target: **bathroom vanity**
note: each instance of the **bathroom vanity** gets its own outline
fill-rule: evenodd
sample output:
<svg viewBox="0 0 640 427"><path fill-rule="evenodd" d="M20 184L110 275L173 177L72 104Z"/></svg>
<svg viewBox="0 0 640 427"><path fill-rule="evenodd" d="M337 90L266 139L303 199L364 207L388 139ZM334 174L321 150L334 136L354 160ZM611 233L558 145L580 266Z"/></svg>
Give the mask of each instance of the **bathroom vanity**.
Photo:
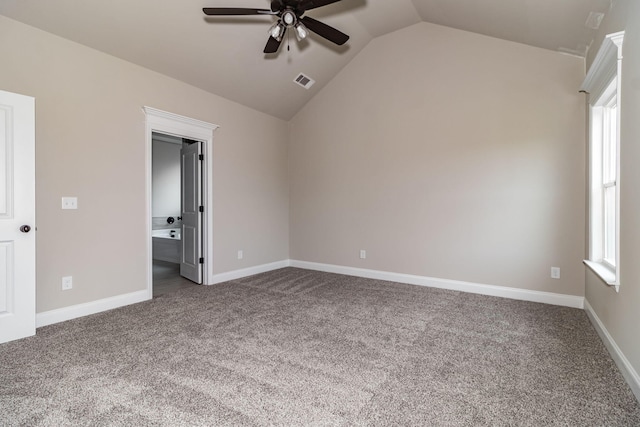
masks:
<svg viewBox="0 0 640 427"><path fill-rule="evenodd" d="M182 247L180 229L176 228L168 229L152 230L152 239L153 243L152 247L153 253L153 259L173 263L180 263L180 258Z"/></svg>

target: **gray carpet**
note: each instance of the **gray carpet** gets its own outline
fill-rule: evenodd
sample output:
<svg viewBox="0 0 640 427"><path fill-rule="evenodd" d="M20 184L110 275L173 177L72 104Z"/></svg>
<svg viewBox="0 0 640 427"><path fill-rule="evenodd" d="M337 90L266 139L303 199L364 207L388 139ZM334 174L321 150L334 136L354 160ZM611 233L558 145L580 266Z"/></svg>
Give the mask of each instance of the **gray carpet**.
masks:
<svg viewBox="0 0 640 427"><path fill-rule="evenodd" d="M340 425L555 425L640 426L640 407L582 310L288 268L218 285L185 289L142 303L38 329L37 336L0 346L0 426L130 425L141 426Z"/></svg>

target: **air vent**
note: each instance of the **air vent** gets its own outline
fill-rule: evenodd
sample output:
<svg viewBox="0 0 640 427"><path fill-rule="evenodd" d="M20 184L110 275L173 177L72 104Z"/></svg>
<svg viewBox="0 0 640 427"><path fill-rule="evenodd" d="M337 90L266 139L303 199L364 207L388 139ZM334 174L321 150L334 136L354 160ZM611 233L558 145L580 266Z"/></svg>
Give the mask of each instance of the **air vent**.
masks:
<svg viewBox="0 0 640 427"><path fill-rule="evenodd" d="M314 80L307 76L301 73L294 79L294 82L298 84L306 89L309 89L315 82Z"/></svg>
<svg viewBox="0 0 640 427"><path fill-rule="evenodd" d="M599 29L601 23L605 13L591 12L590 13L585 24L586 27L592 29L596 30Z"/></svg>

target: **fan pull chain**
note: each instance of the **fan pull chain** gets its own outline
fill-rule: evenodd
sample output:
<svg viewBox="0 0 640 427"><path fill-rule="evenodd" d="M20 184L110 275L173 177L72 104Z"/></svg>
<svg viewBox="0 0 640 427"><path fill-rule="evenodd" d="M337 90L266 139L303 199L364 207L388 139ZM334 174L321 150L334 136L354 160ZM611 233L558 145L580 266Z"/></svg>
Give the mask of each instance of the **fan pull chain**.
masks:
<svg viewBox="0 0 640 427"><path fill-rule="evenodd" d="M287 50L290 51L290 36L291 31L288 31L287 34Z"/></svg>

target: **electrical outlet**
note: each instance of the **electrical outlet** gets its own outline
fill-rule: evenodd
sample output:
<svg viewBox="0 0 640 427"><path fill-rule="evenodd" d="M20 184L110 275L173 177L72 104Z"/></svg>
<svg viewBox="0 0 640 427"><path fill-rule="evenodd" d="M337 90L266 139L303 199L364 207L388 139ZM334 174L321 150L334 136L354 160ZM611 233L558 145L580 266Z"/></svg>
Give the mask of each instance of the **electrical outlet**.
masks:
<svg viewBox="0 0 640 427"><path fill-rule="evenodd" d="M360 259L366 259L366 250L360 250Z"/></svg>
<svg viewBox="0 0 640 427"><path fill-rule="evenodd" d="M77 197L62 197L62 209L69 210L79 209L78 208L78 204Z"/></svg>
<svg viewBox="0 0 640 427"><path fill-rule="evenodd" d="M554 279L560 279L560 268L558 267L551 267L551 278Z"/></svg>
<svg viewBox="0 0 640 427"><path fill-rule="evenodd" d="M72 276L66 276L62 278L62 290L68 290L72 289L73 285L73 283Z"/></svg>
<svg viewBox="0 0 640 427"><path fill-rule="evenodd" d="M238 260L244 259L243 258L243 250L238 250L237 256Z"/></svg>

